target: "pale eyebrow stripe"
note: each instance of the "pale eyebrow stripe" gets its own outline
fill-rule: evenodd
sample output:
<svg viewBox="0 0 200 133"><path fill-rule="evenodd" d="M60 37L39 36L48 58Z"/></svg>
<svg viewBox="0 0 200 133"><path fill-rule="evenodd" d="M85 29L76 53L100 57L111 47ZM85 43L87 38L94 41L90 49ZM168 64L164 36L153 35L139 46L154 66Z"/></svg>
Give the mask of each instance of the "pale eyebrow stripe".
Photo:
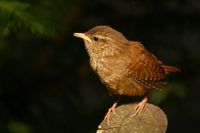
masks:
<svg viewBox="0 0 200 133"><path fill-rule="evenodd" d="M111 38L110 37L106 37L101 35L95 35L95 37L102 39L111 40Z"/></svg>

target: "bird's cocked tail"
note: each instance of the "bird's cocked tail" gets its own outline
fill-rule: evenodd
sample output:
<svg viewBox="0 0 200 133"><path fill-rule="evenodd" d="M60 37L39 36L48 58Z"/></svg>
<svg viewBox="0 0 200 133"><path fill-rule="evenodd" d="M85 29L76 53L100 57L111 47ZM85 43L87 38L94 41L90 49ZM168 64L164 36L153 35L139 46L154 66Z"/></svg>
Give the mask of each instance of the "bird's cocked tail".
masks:
<svg viewBox="0 0 200 133"><path fill-rule="evenodd" d="M163 65L163 67L165 71L166 74L169 74L171 72L180 72L181 70L181 69L176 67Z"/></svg>

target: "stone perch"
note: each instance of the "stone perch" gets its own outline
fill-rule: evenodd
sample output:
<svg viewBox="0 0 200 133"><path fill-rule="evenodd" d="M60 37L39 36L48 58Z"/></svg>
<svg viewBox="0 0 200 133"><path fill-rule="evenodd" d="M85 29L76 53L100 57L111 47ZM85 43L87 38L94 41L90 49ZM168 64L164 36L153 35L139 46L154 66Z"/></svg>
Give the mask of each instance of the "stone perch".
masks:
<svg viewBox="0 0 200 133"><path fill-rule="evenodd" d="M138 115L132 118L130 117L132 116L134 112L134 108L137 104L138 103L135 103L131 104L124 104L117 107L115 111L116 113L117 114L111 113L110 121L110 125L109 127L106 120L103 120L99 126L98 125L98 129L96 133L164 133L166 132L168 123L166 114L158 107L154 105L147 103L143 111Z"/></svg>

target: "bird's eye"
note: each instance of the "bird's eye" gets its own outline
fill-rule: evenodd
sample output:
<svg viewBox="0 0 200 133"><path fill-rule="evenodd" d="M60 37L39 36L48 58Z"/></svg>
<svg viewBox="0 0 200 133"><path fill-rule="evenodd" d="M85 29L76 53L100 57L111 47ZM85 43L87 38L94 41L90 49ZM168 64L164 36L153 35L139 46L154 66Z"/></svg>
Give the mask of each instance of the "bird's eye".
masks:
<svg viewBox="0 0 200 133"><path fill-rule="evenodd" d="M96 43L99 39L98 37L93 37L93 39Z"/></svg>

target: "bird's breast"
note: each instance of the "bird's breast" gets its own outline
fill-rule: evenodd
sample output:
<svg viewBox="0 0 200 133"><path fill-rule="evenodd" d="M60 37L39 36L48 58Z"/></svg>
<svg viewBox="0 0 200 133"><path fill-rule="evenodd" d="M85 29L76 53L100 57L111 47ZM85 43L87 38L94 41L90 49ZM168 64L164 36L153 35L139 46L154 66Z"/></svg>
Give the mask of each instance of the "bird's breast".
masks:
<svg viewBox="0 0 200 133"><path fill-rule="evenodd" d="M96 59L92 58L90 59L90 63L92 68L97 74L100 78L103 83L110 88L115 89L117 89L115 82L117 82L122 76L123 78L124 73L123 66L123 61L120 60L120 58L114 57L106 57L102 58L98 57L100 58L94 58Z"/></svg>

